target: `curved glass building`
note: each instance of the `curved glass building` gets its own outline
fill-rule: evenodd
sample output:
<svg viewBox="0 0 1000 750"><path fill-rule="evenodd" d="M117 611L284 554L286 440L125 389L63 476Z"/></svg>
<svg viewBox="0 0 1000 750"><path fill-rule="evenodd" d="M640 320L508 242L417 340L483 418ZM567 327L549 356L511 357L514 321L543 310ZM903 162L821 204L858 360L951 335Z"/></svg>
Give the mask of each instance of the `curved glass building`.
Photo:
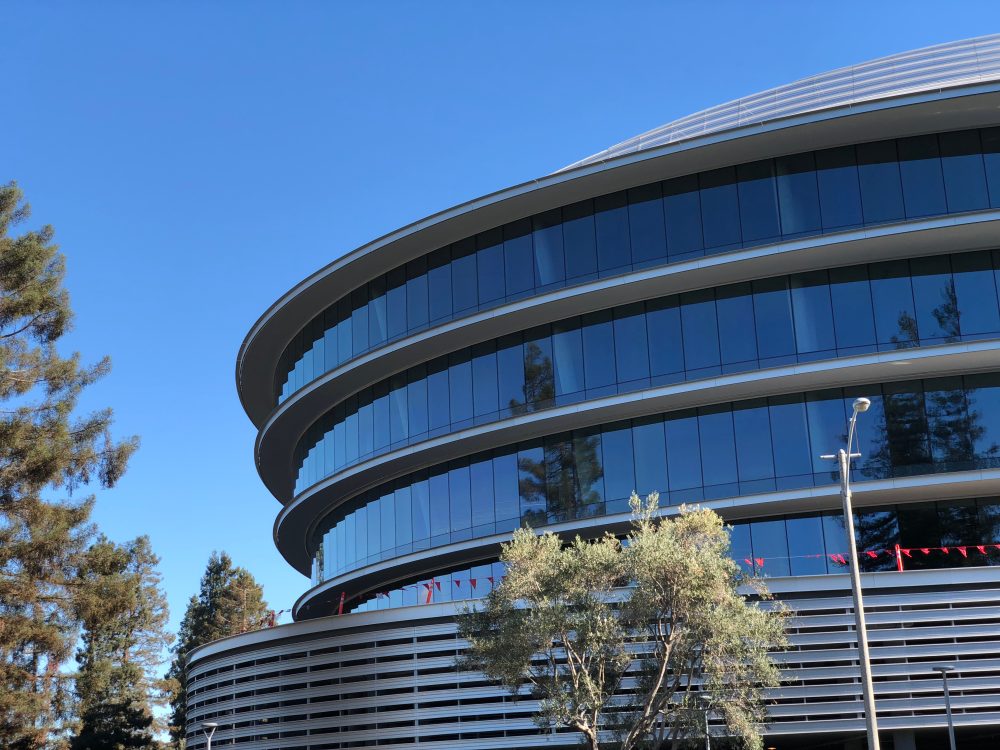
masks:
<svg viewBox="0 0 1000 750"><path fill-rule="evenodd" d="M285 294L256 322L240 350L236 374L242 404L259 431L255 448L258 473L280 503L273 541L290 565L311 579L295 605L293 623L216 642L190 654L188 748L202 749L201 722L218 722L214 745L291 750L419 746L428 750L573 746L572 732L543 733L530 721L534 705L456 668L455 614L463 601L489 592L503 574L496 555L518 525L586 536L627 528L629 493L659 490L665 515L692 501L714 508L732 524L733 555L794 609L782 687L771 694L770 747L849 747L864 727L844 533L834 466L818 457L843 446L852 400L867 396L853 484L882 741L898 749L940 746L946 716L937 664L954 664L950 697L962 747L995 747L1000 732L1000 35L919 50L820 75L683 118L550 175L443 211L344 255Z"/></svg>

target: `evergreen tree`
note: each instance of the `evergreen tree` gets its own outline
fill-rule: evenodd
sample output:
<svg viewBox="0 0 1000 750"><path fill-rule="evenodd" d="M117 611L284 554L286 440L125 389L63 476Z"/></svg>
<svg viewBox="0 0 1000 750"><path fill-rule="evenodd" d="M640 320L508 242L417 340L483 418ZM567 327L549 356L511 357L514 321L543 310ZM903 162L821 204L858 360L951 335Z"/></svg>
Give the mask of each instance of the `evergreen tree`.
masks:
<svg viewBox="0 0 1000 750"><path fill-rule="evenodd" d="M88 521L92 498L69 499L71 491L94 480L106 487L113 486L122 474L138 440L114 441L110 438L111 412L107 409L83 416L74 413L82 391L109 371L107 358L90 367L82 365L78 354L62 357L55 347L73 319L67 292L63 287L64 263L49 226L14 236L10 232L29 217L29 209L15 183L0 187L0 401L4 402L0 415L0 746L12 750L34 750L55 744L69 705L66 675L59 669L71 654L77 631L70 591L77 562L91 533Z"/></svg>
<svg viewBox="0 0 1000 750"><path fill-rule="evenodd" d="M148 537L143 536L124 545L116 545L103 537L90 548L79 574L81 584L77 591L77 612L83 627L82 643L76 655L80 668L76 684L81 725L71 744L72 750L151 750L159 746L153 737L154 726L153 705L162 705L163 683L157 678L163 651L174 640L166 631L168 609L156 567L160 560L152 551Z"/></svg>
<svg viewBox="0 0 1000 750"><path fill-rule="evenodd" d="M212 553L201 581L199 595L191 597L182 620L174 652L175 658L166 677L174 682L171 700L171 733L179 747L183 747L186 722L186 656L191 650L215 640L262 627L267 620L268 609L263 597L263 589L246 569L234 566L228 553Z"/></svg>

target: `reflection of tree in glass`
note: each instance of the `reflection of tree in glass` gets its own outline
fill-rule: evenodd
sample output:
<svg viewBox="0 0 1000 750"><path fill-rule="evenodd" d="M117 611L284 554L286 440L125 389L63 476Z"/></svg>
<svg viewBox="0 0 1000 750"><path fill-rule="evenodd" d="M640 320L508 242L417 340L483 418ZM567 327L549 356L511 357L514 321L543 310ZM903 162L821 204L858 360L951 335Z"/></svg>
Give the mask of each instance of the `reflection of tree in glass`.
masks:
<svg viewBox="0 0 1000 750"><path fill-rule="evenodd" d="M932 453L935 463L943 463L948 470L959 470L971 468L974 455L974 443L985 434L985 429L979 422L981 416L979 412L967 408L966 395L958 383L958 387L927 391L925 397Z"/></svg>
<svg viewBox="0 0 1000 750"><path fill-rule="evenodd" d="M916 319L907 311L902 310L897 320L897 327L901 335L895 333L889 340L895 344L897 349L909 348L914 347L919 345L919 336Z"/></svg>
<svg viewBox="0 0 1000 750"><path fill-rule="evenodd" d="M960 340L960 313L954 280L950 277L945 286L940 292L943 299L942 304L935 308L932 313L945 337L947 344Z"/></svg>
<svg viewBox="0 0 1000 750"><path fill-rule="evenodd" d="M542 462L523 456L518 461L520 494L533 509L522 514L522 523L535 527L551 522L555 522L589 516L598 511L597 504L601 501L600 484L603 474L599 453L599 434L580 435L546 444Z"/></svg>
<svg viewBox="0 0 1000 750"><path fill-rule="evenodd" d="M876 429L885 437L877 451L873 451L865 464L865 471L875 478L912 473L919 467L927 467L930 463L927 442L927 423L922 392L909 390L893 393L885 393L883 400L883 411Z"/></svg>
<svg viewBox="0 0 1000 750"><path fill-rule="evenodd" d="M855 530L856 542L859 553L859 566L865 571L892 570L895 566L894 558L884 552L873 558L865 554L866 550L880 551L894 548L899 541L899 533L896 512L892 509L866 509L855 511ZM843 528L843 517L837 519Z"/></svg>
<svg viewBox="0 0 1000 750"><path fill-rule="evenodd" d="M520 402L516 399L510 399L509 408L513 414L522 414L528 411L544 409L553 406L555 393L553 367L551 358L543 353L542 349L535 342L530 342L524 348L524 368L525 382L523 387L524 401Z"/></svg>

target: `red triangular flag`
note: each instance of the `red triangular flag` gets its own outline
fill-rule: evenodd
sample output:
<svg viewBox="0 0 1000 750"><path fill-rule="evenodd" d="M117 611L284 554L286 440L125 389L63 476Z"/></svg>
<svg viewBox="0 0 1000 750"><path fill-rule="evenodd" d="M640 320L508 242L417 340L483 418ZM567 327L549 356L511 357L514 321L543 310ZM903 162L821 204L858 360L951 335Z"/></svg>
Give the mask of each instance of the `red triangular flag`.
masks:
<svg viewBox="0 0 1000 750"><path fill-rule="evenodd" d="M751 559L749 558L745 558L744 561L745 562L747 566L753 567L753 563Z"/></svg>
<svg viewBox="0 0 1000 750"><path fill-rule="evenodd" d="M454 582L455 586L460 588L460 583L461 583L460 579L454 579Z"/></svg>
<svg viewBox="0 0 1000 750"><path fill-rule="evenodd" d="M984 545L977 545L977 547L978 551L984 555L986 555L986 550Z"/></svg>
<svg viewBox="0 0 1000 750"><path fill-rule="evenodd" d="M949 554L949 548L947 547L940 547L941 551L945 554Z"/></svg>
<svg viewBox="0 0 1000 750"><path fill-rule="evenodd" d="M441 585L440 581L434 580L433 582L439 591L441 590Z"/></svg>
<svg viewBox="0 0 1000 750"><path fill-rule="evenodd" d="M487 579L490 582L491 586L494 584L494 577L492 576L488 576Z"/></svg>
<svg viewBox="0 0 1000 750"><path fill-rule="evenodd" d="M475 578L470 578L470 584L473 589L476 589L477 579Z"/></svg>
<svg viewBox="0 0 1000 750"><path fill-rule="evenodd" d="M920 548L921 552L925 555L929 555L930 549L931 548Z"/></svg>
<svg viewBox="0 0 1000 750"><path fill-rule="evenodd" d="M956 548L963 557L967 558L967 548L964 546L957 546Z"/></svg>
<svg viewBox="0 0 1000 750"><path fill-rule="evenodd" d="M869 550L870 551L866 551L866 553L871 559L877 558L878 554L878 552Z"/></svg>
<svg viewBox="0 0 1000 750"><path fill-rule="evenodd" d="M907 548L900 548L900 552L901 552L907 556L912 558L912 553L911 555L912 550Z"/></svg>
<svg viewBox="0 0 1000 750"><path fill-rule="evenodd" d="M758 567L763 567L764 565L764 558L755 558L755 561Z"/></svg>

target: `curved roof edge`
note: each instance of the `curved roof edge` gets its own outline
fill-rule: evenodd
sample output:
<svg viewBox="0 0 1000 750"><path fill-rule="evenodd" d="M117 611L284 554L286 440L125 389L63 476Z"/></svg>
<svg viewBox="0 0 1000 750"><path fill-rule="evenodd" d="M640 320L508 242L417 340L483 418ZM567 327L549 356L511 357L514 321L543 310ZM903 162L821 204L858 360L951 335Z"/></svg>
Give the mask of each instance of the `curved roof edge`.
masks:
<svg viewBox="0 0 1000 750"><path fill-rule="evenodd" d="M558 173L632 153L709 134L762 123L790 116L924 91L932 91L1000 78L1000 34L992 34L908 51L819 74L709 108L662 125L560 169Z"/></svg>

